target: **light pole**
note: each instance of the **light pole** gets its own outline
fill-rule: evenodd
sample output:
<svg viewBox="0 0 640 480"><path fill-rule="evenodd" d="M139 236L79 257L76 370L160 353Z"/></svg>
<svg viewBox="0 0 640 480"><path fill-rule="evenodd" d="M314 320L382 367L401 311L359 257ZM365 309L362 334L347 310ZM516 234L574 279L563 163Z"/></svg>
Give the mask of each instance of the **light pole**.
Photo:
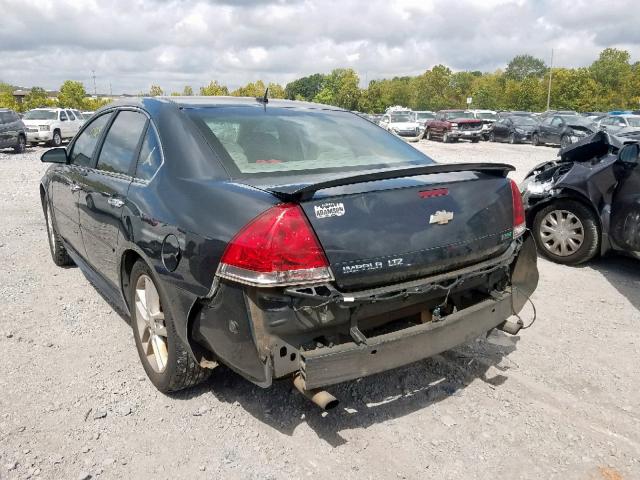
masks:
<svg viewBox="0 0 640 480"><path fill-rule="evenodd" d="M547 103L546 110L549 111L550 109L551 86L552 77L553 59L553 50L552 48L551 55L551 59L549 73L548 92L547 99Z"/></svg>

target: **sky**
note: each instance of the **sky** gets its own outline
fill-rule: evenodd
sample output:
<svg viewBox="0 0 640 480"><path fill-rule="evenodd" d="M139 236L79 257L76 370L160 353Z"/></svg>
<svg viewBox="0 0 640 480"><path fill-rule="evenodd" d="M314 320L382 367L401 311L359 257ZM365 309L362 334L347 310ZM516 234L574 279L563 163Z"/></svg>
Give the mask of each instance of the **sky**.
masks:
<svg viewBox="0 0 640 480"><path fill-rule="evenodd" d="M362 87L374 79L420 74L440 62L455 70L493 71L504 66L517 54L528 53L548 61L553 47L555 65L571 67L590 65L604 47L626 48L634 61L640 60L640 11L637 0L584 1L580 0L278 0L0 0L0 80L11 84L56 89L66 79L82 81L89 92L93 92L92 70L95 74L98 93L145 93L153 83L160 85L168 94L190 84L196 90L213 79L232 88L260 79L281 84L312 73L327 73L338 67L351 67L360 74Z"/></svg>

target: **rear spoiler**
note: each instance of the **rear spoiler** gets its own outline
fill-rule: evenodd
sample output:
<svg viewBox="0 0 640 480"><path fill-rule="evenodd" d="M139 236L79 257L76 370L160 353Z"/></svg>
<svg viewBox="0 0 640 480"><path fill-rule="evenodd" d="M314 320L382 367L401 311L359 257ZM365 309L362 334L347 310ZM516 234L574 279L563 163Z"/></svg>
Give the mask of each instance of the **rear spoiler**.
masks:
<svg viewBox="0 0 640 480"><path fill-rule="evenodd" d="M506 177L508 172L516 170L512 165L495 163L456 163L452 164L433 164L416 167L380 171L361 174L307 184L296 184L277 186L271 186L264 189L285 201L302 201L311 199L316 191L335 187L382 180L430 174L449 173L468 171L475 171L498 176Z"/></svg>

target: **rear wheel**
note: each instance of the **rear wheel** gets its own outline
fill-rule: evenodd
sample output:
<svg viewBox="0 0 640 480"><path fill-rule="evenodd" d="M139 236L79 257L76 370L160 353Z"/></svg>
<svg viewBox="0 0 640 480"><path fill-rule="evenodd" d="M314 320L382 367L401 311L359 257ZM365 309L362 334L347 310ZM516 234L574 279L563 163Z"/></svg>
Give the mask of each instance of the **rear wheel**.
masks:
<svg viewBox="0 0 640 480"><path fill-rule="evenodd" d="M26 150L26 139L23 135L19 135L18 140L17 146L13 148L16 153L24 153Z"/></svg>
<svg viewBox="0 0 640 480"><path fill-rule="evenodd" d="M574 200L560 200L544 208L537 213L533 223L534 237L538 246L538 251L546 257L555 262L565 264L578 264L588 261L597 254L600 243L600 237L598 223L594 213L584 205Z"/></svg>
<svg viewBox="0 0 640 480"><path fill-rule="evenodd" d="M69 256L65 247L60 237L57 232L54 219L52 213L49 200L45 197L44 201L45 212L44 210L49 245L52 258L55 264L56 265L61 267L73 265L73 262Z"/></svg>
<svg viewBox="0 0 640 480"><path fill-rule="evenodd" d="M516 142L515 135L516 134L512 133L509 136L509 143L511 144L515 144Z"/></svg>
<svg viewBox="0 0 640 480"><path fill-rule="evenodd" d="M169 310L165 309L166 302L163 294L157 286L150 268L142 261L138 261L133 267L131 274L130 289L129 295L131 308L131 318L135 341L139 356L148 377L157 389L165 393L176 391L194 386L206 380L210 374L210 370L200 367L192 357L178 335Z"/></svg>
<svg viewBox="0 0 640 480"><path fill-rule="evenodd" d="M540 139L538 133L533 133L532 136L531 142L533 146L539 146L543 144L540 141Z"/></svg>

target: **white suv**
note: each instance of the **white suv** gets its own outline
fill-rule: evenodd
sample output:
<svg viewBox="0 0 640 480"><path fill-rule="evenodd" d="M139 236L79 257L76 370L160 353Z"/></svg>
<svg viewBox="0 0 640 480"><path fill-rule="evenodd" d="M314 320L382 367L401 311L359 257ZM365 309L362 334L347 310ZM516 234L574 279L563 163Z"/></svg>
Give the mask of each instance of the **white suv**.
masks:
<svg viewBox="0 0 640 480"><path fill-rule="evenodd" d="M26 129L27 141L33 144L40 142L46 142L53 146L61 146L63 139L71 139L79 130L84 121L83 117L77 110L56 108L40 108L31 110L24 115L23 119Z"/></svg>

